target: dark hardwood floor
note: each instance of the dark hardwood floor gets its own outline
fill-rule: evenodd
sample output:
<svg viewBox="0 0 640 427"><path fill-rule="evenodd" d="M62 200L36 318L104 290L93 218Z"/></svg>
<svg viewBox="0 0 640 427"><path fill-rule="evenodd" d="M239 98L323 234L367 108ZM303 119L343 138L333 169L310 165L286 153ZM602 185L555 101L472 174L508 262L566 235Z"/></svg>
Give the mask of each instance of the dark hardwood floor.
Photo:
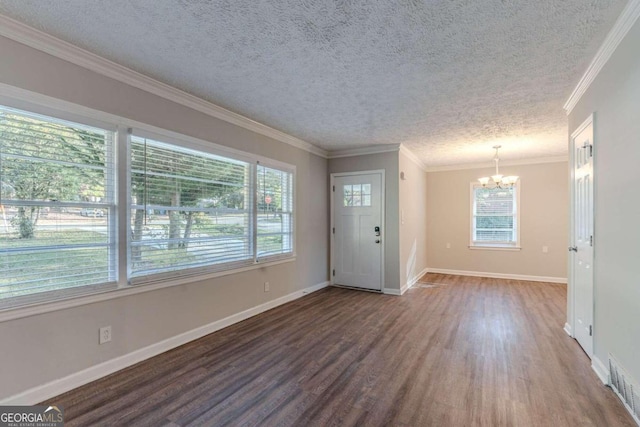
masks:
<svg viewBox="0 0 640 427"><path fill-rule="evenodd" d="M46 403L64 405L66 426L95 425L126 426L217 426L221 425L308 426L312 425L415 426L630 426L636 425L611 390L603 386L591 369L589 361L576 342L564 333L567 285L429 274L423 280L443 285L429 288L419 283L401 297L333 288L323 290L252 318L60 396Z"/></svg>

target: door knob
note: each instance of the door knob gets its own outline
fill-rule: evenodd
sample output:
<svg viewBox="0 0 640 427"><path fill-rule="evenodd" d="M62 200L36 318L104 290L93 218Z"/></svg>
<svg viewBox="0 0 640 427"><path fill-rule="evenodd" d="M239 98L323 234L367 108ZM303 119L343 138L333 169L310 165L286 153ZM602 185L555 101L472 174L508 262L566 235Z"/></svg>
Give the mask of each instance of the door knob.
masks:
<svg viewBox="0 0 640 427"><path fill-rule="evenodd" d="M572 246L574 247L569 247L568 249L571 253L571 251L575 252L579 251L578 250L577 246Z"/></svg>

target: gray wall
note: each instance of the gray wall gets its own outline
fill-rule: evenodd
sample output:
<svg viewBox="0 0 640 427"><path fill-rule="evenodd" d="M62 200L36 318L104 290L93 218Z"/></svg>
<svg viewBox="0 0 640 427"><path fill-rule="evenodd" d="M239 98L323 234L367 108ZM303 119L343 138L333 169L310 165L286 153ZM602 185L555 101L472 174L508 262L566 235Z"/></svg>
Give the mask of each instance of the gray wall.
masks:
<svg viewBox="0 0 640 427"><path fill-rule="evenodd" d="M494 173L494 169L473 169L432 172L428 173L428 253L429 267L434 268L480 272L567 278L568 207L569 201L567 184L568 166L567 162L511 166L504 166L501 170L506 174L520 176L521 231L521 251L505 251L469 249L471 212L470 201L470 184L483 176L489 176ZM542 246L548 246L548 253L542 253ZM452 246L447 249L447 242Z"/></svg>
<svg viewBox="0 0 640 427"><path fill-rule="evenodd" d="M400 290L399 241L399 194L398 190L399 174L398 168L399 164L398 151L384 153L332 159L329 162L329 173L364 171L385 169L385 217L384 240L385 268L384 287Z"/></svg>
<svg viewBox="0 0 640 427"><path fill-rule="evenodd" d="M297 259L292 262L195 283L163 289L35 316L0 323L0 364L3 368L0 383L0 399L70 374L285 295L328 280L328 256L327 161L319 157L105 77L7 39L0 37L0 82L22 88L127 118L292 164L297 165L296 199L296 231ZM98 327L111 324L113 331L113 342L98 347ZM263 281L270 281L271 292L263 293Z"/></svg>
<svg viewBox="0 0 640 427"><path fill-rule="evenodd" d="M403 287L427 267L427 243L428 239L427 226L427 173L423 170L401 151L399 155L399 168L405 179L399 181L400 225L400 282Z"/></svg>
<svg viewBox="0 0 640 427"><path fill-rule="evenodd" d="M595 234L594 283L595 316L594 323L594 355L606 364L610 352L636 381L640 382L640 200L638 187L640 179L640 22L638 20L568 117L570 134L591 114L595 112L594 125Z"/></svg>

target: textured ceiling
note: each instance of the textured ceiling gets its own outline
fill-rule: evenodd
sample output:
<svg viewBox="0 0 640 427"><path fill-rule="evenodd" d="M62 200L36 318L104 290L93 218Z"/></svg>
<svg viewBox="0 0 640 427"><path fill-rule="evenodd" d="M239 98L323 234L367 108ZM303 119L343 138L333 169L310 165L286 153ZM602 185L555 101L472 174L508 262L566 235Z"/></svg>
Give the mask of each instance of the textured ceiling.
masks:
<svg viewBox="0 0 640 427"><path fill-rule="evenodd" d="M491 160L493 144L501 142L503 160L566 155L567 119L561 108L627 1L623 0L415 0L395 1L261 0L53 0L0 0L0 12L133 69L328 150L403 142L430 167Z"/></svg>

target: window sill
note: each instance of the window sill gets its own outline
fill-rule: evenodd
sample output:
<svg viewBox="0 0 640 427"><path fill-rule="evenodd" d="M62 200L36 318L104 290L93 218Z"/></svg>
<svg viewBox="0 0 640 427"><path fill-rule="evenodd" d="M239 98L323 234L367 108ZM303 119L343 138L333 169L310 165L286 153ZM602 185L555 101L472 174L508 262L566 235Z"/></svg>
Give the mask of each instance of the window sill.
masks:
<svg viewBox="0 0 640 427"><path fill-rule="evenodd" d="M291 262L296 260L295 252L291 257L260 263L245 267L205 274L190 276L146 284L130 285L124 285L115 289L106 289L82 295L77 295L46 302L42 302L0 310L0 323L7 321L85 305L156 290L215 278L244 272Z"/></svg>
<svg viewBox="0 0 640 427"><path fill-rule="evenodd" d="M486 245L469 245L469 249L474 250L483 250L504 251L520 251L522 248L518 246L508 246Z"/></svg>

